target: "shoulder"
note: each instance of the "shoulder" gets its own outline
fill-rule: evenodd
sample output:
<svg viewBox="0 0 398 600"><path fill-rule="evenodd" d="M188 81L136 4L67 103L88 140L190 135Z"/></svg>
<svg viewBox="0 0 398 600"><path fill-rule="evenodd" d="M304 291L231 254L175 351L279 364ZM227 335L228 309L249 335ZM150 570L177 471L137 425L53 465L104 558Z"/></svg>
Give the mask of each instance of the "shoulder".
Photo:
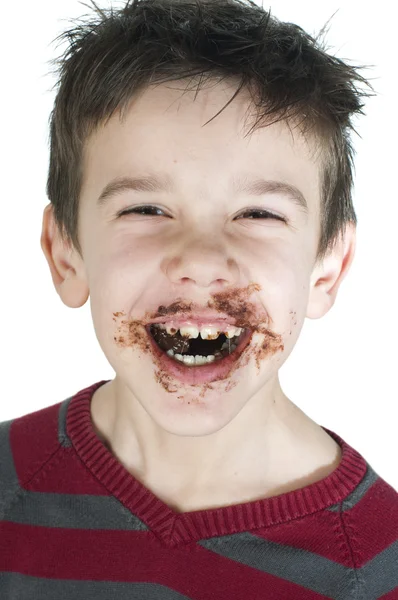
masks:
<svg viewBox="0 0 398 600"><path fill-rule="evenodd" d="M23 491L32 479L51 458L57 453L58 449L62 446L66 436L63 417L66 411L67 404L70 399L68 399L40 410L6 421L0 422L0 520L4 515L6 509Z"/></svg>
<svg viewBox="0 0 398 600"><path fill-rule="evenodd" d="M18 489L18 480L15 471L10 444L10 432L11 426L14 421L12 418L11 420L0 422L0 495L0 518L2 518L5 508L12 500Z"/></svg>
<svg viewBox="0 0 398 600"><path fill-rule="evenodd" d="M394 590L398 591L398 494L396 490L373 470L367 462L367 473L355 490L342 502L341 511L342 524L351 552L353 566L360 587L371 597L378 598Z"/></svg>

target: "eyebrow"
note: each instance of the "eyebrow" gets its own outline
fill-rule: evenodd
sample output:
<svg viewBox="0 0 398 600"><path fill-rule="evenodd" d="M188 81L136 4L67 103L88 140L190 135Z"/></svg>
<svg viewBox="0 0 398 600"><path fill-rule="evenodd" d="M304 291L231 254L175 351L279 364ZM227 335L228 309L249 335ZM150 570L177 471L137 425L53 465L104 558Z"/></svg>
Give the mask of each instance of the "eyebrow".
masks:
<svg viewBox="0 0 398 600"><path fill-rule="evenodd" d="M173 183L170 177L166 174L154 174L149 176L135 177L123 176L115 178L106 185L102 191L97 201L97 205L102 207L109 198L126 191L147 192L153 193L163 191L170 193L174 191ZM232 189L234 193L248 193L254 196L260 196L273 193L281 194L285 196L294 203L306 214L308 214L308 204L303 194L296 186L284 182L259 178L250 180L245 176L235 176L232 181L233 186Z"/></svg>

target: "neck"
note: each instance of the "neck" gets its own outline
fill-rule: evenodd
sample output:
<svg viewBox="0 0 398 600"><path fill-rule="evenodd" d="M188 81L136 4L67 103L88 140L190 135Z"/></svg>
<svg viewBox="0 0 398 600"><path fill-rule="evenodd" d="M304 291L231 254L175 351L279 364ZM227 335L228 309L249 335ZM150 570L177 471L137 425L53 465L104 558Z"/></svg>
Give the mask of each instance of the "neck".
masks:
<svg viewBox="0 0 398 600"><path fill-rule="evenodd" d="M296 489L324 477L336 467L340 459L339 447L325 432L286 397L277 385L272 396L267 399L260 395L252 398L234 419L219 431L203 436L178 436L164 430L157 425L139 403L123 396L116 379L101 387L94 393L91 405L92 420L97 434L126 469L166 502L182 510L194 510L255 499Z"/></svg>

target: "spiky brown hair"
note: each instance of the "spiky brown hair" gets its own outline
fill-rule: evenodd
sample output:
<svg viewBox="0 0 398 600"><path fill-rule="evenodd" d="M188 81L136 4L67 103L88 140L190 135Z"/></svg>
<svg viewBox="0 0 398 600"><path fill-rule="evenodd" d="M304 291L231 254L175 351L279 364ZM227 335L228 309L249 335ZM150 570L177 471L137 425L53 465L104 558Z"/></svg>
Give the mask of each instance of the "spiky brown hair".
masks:
<svg viewBox="0 0 398 600"><path fill-rule="evenodd" d="M316 260L321 262L344 232L347 222L357 223L352 197L354 154L350 132L355 131L351 117L363 112L363 97L375 95L359 88L360 83L374 91L371 84L358 73L365 66L355 67L328 53L321 38L326 27L314 38L297 25L280 21L250 0L128 0L122 9L101 9L93 2L93 13L74 22L72 27L55 39L69 44L62 56L52 61L56 66L58 74L58 89L50 120L50 160L46 194L53 205L55 220L64 240L71 243L82 257L78 235L79 199L82 180L82 158L84 143L97 125L108 120L118 110L123 113L134 95L151 85L190 78L198 84L198 90L209 80L215 81L225 79L238 83L238 88L228 105L242 88L249 91L258 117L251 130L282 120L299 127L304 136L309 135L321 152L321 229Z"/></svg>

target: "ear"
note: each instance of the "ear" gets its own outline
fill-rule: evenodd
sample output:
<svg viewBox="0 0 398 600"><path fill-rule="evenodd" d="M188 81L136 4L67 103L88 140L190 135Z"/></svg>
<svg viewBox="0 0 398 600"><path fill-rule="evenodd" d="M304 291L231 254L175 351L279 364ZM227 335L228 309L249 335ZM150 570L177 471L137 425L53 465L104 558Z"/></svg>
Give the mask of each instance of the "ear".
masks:
<svg viewBox="0 0 398 600"><path fill-rule="evenodd" d="M40 238L41 247L46 258L50 269L53 282L57 292L61 298L64 304L72 308L79 308L85 304L89 296L89 290L83 262L80 256L72 246L62 240L59 230L55 222L52 203L45 207L43 214L41 240Z"/></svg>
<svg viewBox="0 0 398 600"><path fill-rule="evenodd" d="M336 299L339 288L347 274L354 258L356 245L356 228L353 223L349 223L346 227L344 235L338 242L331 253L327 255L321 265L317 265L312 272L307 310L307 318L316 319L325 315L333 305Z"/></svg>

